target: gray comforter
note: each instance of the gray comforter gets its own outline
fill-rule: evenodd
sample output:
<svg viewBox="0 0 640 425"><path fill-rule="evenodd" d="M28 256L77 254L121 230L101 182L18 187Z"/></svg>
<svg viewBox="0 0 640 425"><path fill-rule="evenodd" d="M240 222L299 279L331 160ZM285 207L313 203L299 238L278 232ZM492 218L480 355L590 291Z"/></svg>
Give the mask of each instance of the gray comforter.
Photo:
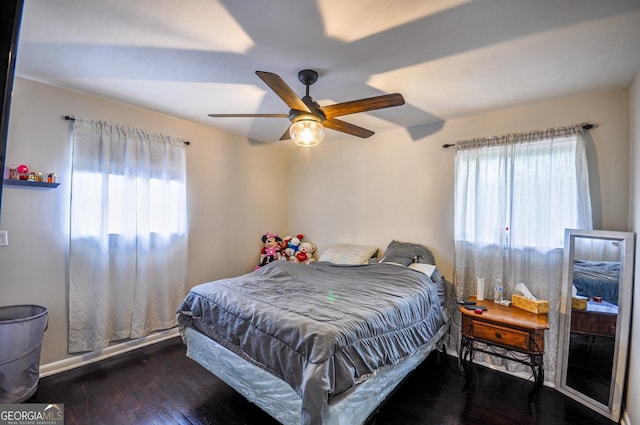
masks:
<svg viewBox="0 0 640 425"><path fill-rule="evenodd" d="M322 412L330 397L341 394L369 376L382 366L392 364L409 355L428 341L445 322L435 285L423 273L392 264L375 264L360 266L342 266L325 263L302 265L284 261L277 261L243 276L201 284L191 290L178 310L178 321L181 329L192 326L243 357L261 366L290 384L303 399L302 423L322 424Z"/></svg>
<svg viewBox="0 0 640 425"><path fill-rule="evenodd" d="M598 296L611 303L618 305L619 284L620 276L620 262L592 261L574 260L573 271L573 283L577 290L577 295L584 296L591 298Z"/></svg>

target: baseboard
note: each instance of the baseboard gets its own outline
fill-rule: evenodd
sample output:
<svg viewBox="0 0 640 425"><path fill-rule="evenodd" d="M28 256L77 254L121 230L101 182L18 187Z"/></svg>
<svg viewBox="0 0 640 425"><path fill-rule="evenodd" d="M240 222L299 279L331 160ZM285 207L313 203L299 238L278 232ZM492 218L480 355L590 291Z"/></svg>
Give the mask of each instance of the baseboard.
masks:
<svg viewBox="0 0 640 425"><path fill-rule="evenodd" d="M138 349L153 344L178 336L179 332L177 328L173 328L166 331L157 332L145 337L113 345L99 351L84 354L51 363L40 365L40 378L53 375L59 373L89 364L104 360L114 356Z"/></svg>

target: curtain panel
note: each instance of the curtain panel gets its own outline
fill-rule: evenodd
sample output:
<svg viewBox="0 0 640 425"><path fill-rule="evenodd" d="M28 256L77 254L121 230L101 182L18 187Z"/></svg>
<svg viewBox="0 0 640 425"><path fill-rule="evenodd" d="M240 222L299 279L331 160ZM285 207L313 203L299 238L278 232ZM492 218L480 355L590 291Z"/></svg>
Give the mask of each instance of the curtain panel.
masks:
<svg viewBox="0 0 640 425"><path fill-rule="evenodd" d="M518 283L525 283L536 297L550 301L549 329L545 337L545 381L554 382L557 349L564 238L564 228L592 229L591 202L589 192L588 171L582 125L458 142L455 164L454 237L455 260L454 285L457 300L476 295L476 278L485 278L485 299L493 299L493 285L496 279L503 279L505 299L510 300ZM530 369L510 361L477 353L477 359L513 372L531 373ZM451 348L459 348L459 319L453 326Z"/></svg>
<svg viewBox="0 0 640 425"><path fill-rule="evenodd" d="M184 142L176 138L103 122L76 118L73 125L73 143L69 261L69 334L68 349L70 353L101 350L112 341L143 337L154 331L176 327L176 308L186 292L187 236L186 162Z"/></svg>

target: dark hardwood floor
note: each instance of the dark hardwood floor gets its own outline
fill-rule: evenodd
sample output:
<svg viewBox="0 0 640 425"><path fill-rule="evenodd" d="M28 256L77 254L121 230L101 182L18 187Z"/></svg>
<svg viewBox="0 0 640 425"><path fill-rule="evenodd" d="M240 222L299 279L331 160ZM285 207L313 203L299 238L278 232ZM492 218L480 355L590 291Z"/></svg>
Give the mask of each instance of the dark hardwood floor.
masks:
<svg viewBox="0 0 640 425"><path fill-rule="evenodd" d="M179 337L97 363L41 379L36 393L27 403L64 403L66 425L184 424L277 424L274 420L199 365L185 356L185 349ZM385 403L375 417L375 425L445 424L494 425L614 424L608 420L550 388L543 387L539 397L539 417L531 418L528 413L527 394L533 383L511 376L479 367L480 386L476 394L467 397L462 391L464 378L457 366L457 358L432 354Z"/></svg>

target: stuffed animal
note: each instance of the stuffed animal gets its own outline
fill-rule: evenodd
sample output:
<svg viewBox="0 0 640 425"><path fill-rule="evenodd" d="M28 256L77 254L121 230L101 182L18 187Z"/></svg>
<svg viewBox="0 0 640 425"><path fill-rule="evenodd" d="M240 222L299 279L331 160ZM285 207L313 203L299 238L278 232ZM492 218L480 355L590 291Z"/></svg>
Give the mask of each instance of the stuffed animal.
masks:
<svg viewBox="0 0 640 425"><path fill-rule="evenodd" d="M315 261L313 255L316 250L316 246L309 242L301 242L299 246L298 245L298 250L295 256L297 262L305 264L309 264Z"/></svg>
<svg viewBox="0 0 640 425"><path fill-rule="evenodd" d="M292 236L284 236L286 237L282 238L281 247L282 245L282 250L284 253L284 251L288 246L289 241L292 239Z"/></svg>
<svg viewBox="0 0 640 425"><path fill-rule="evenodd" d="M298 250L298 248L304 236L301 234L299 234L294 237L288 236L284 238L287 243L284 249L284 253L287 260L292 261L291 259L294 258Z"/></svg>
<svg viewBox="0 0 640 425"><path fill-rule="evenodd" d="M258 265L256 269L265 265L273 261L282 259L281 249L281 245L282 239L278 235L268 232L262 236L262 240L264 245L262 249Z"/></svg>

